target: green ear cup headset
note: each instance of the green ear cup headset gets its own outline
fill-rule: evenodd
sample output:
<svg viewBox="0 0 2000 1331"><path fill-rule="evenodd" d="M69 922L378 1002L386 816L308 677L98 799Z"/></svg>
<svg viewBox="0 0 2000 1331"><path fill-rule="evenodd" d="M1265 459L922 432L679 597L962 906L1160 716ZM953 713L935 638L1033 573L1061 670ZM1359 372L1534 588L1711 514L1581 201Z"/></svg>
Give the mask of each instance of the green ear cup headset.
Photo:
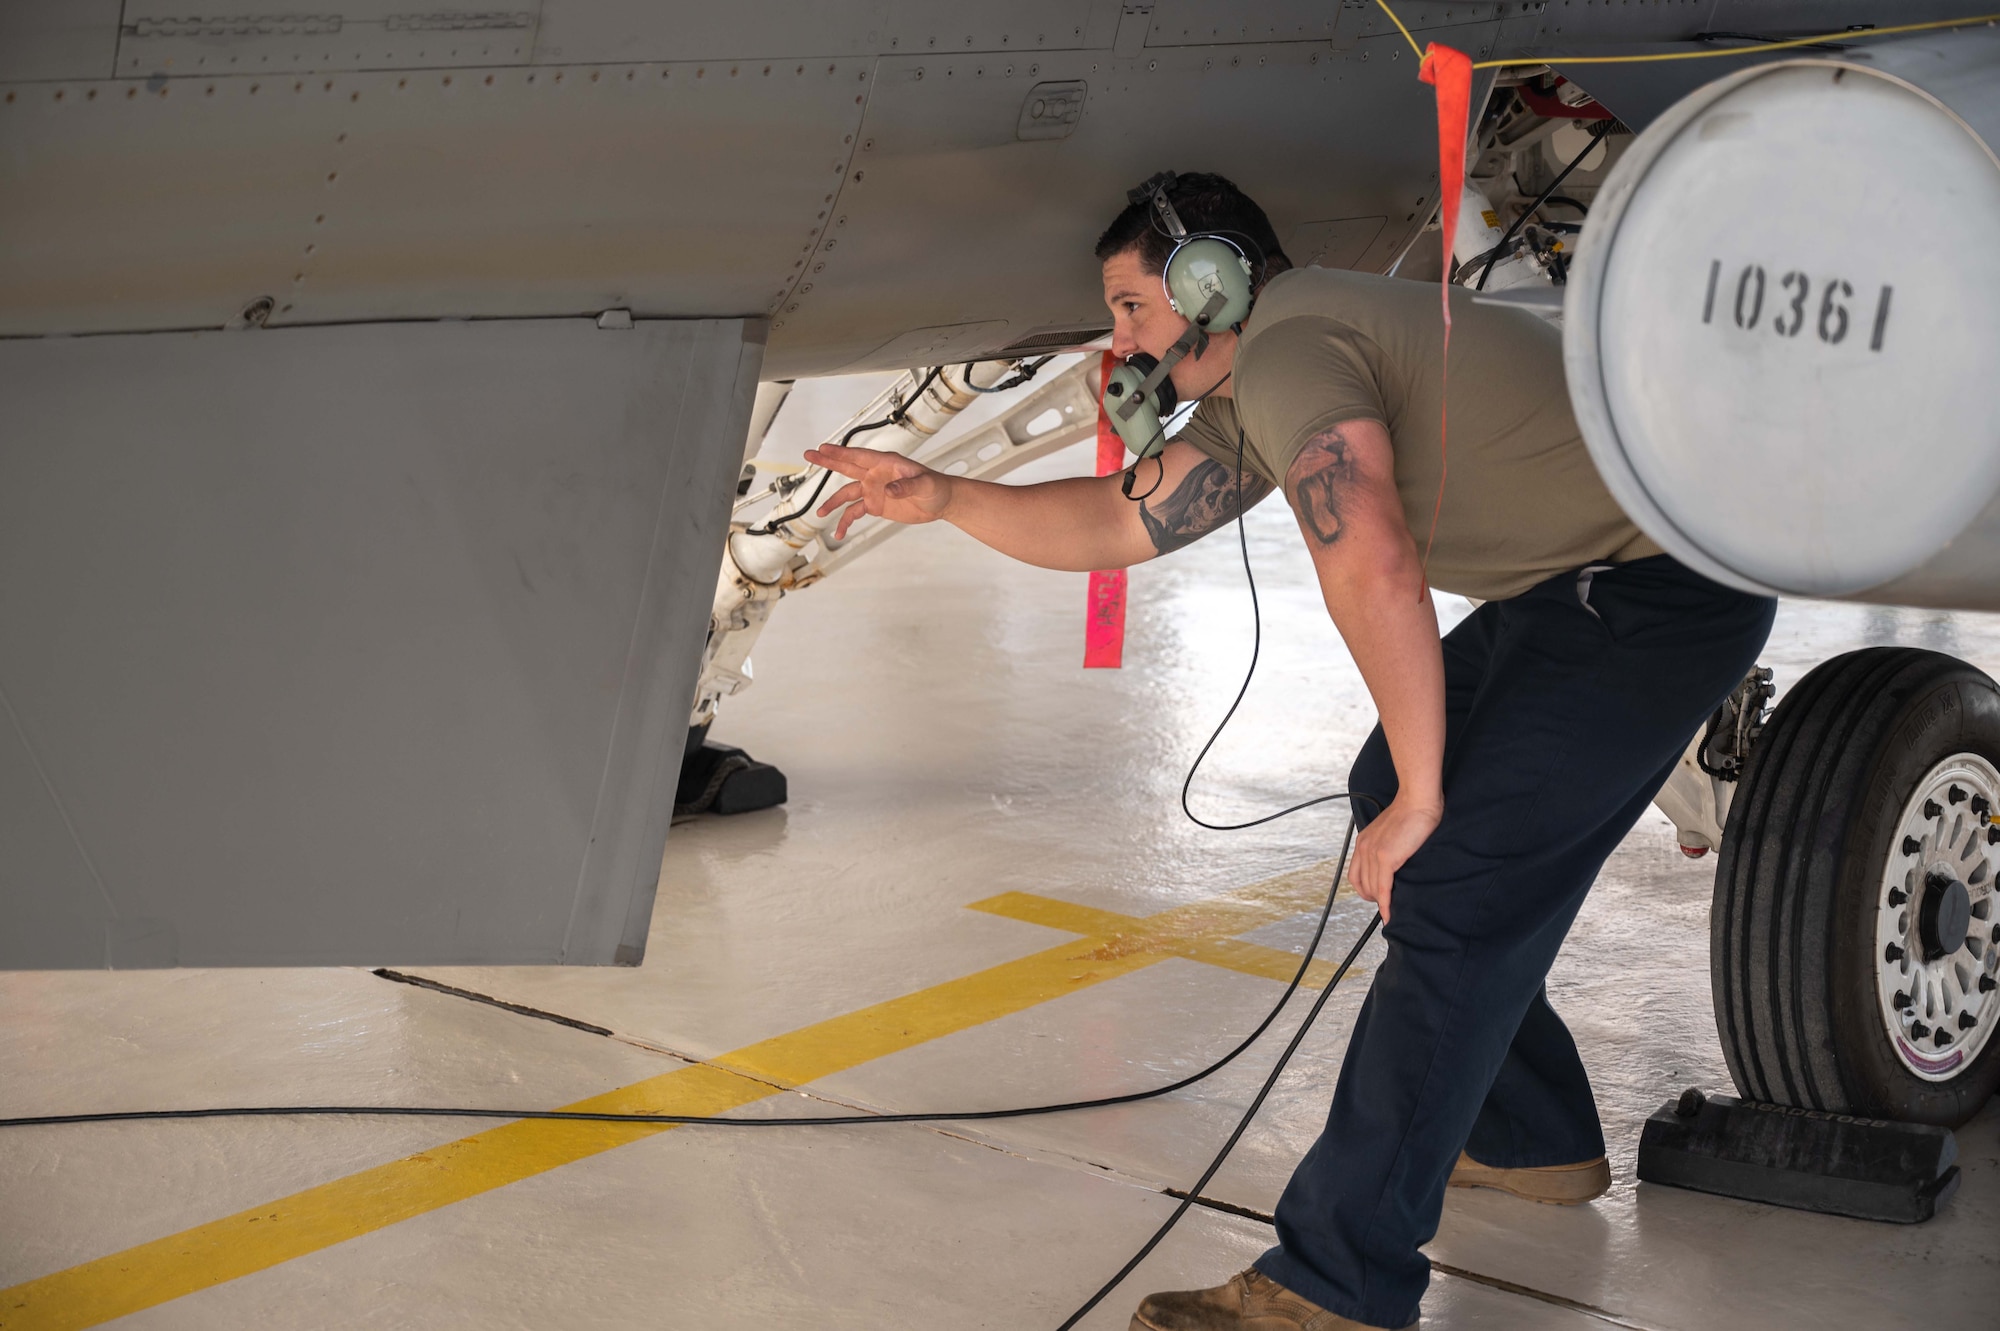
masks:
<svg viewBox="0 0 2000 1331"><path fill-rule="evenodd" d="M1140 459L1156 454L1164 445L1163 422L1179 405L1177 391L1167 372L1173 363L1169 361L1163 370L1161 361L1146 352L1137 352L1116 368L1106 382L1102 404L1113 426L1129 450Z"/></svg>
<svg viewBox="0 0 2000 1331"><path fill-rule="evenodd" d="M1239 331L1252 306L1254 267L1243 246L1222 232L1189 233L1168 197L1179 177L1170 171L1156 174L1128 193L1128 202L1149 204L1154 224L1175 242L1161 277L1171 308L1190 322L1186 330L1160 359L1138 352L1108 378L1101 402L1115 430L1139 460L1156 456L1165 444L1163 421L1180 404L1169 374L1174 366L1191 353L1197 360L1206 351L1212 327ZM1131 477L1128 473L1124 486L1129 497Z"/></svg>

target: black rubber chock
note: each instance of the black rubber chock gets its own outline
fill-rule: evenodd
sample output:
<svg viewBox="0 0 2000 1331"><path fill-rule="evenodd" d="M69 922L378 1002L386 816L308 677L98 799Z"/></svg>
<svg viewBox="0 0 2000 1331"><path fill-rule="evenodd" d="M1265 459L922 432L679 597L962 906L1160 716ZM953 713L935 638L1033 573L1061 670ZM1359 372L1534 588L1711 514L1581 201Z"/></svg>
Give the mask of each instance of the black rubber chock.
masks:
<svg viewBox="0 0 2000 1331"><path fill-rule="evenodd" d="M1959 1181L1956 1140L1950 1129L1739 1100L1691 1089L1650 1116L1642 1130L1637 1175L1643 1181L1798 1209L1894 1223L1919 1223L1932 1217L1956 1191Z"/></svg>

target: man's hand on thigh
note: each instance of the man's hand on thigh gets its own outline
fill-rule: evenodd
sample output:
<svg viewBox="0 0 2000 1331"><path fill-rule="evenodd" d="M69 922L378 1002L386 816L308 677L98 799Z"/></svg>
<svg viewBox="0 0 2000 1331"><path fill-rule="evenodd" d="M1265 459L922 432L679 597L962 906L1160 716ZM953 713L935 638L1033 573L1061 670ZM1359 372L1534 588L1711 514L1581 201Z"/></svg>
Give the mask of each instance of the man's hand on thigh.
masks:
<svg viewBox="0 0 2000 1331"><path fill-rule="evenodd" d="M1389 920L1394 875L1434 832L1442 819L1443 804L1422 804L1399 796L1357 835L1351 877L1359 896L1376 904L1384 924Z"/></svg>

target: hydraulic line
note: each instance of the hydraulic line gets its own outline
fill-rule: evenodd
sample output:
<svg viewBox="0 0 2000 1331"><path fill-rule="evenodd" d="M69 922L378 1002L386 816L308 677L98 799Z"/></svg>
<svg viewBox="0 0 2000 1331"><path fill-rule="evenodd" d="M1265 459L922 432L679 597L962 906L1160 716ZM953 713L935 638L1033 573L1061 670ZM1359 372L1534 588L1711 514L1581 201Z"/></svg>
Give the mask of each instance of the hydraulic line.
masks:
<svg viewBox="0 0 2000 1331"><path fill-rule="evenodd" d="M839 446L847 447L856 436L902 422L910 405L916 402L939 376L943 367L932 367L903 404L896 406L882 419L857 425L843 435ZM784 524L809 513L818 501L833 473L824 470L811 496L794 511L770 518L760 525L747 528L745 535L758 536L775 534Z"/></svg>
<svg viewBox="0 0 2000 1331"><path fill-rule="evenodd" d="M1055 355L1046 355L1024 365L1017 373L988 387L980 387L971 380L971 369L980 362L967 362L961 367L964 386L976 394L999 394L1024 385L1032 380L1044 366L1055 359Z"/></svg>
<svg viewBox="0 0 2000 1331"><path fill-rule="evenodd" d="M1557 175L1548 187L1524 210L1514 219L1500 241L1488 254L1475 287L1476 290L1484 290L1486 282L1496 263L1506 253L1511 242L1529 218L1554 196L1556 190L1564 181L1616 126L1616 120L1599 121L1591 130L1589 142Z"/></svg>

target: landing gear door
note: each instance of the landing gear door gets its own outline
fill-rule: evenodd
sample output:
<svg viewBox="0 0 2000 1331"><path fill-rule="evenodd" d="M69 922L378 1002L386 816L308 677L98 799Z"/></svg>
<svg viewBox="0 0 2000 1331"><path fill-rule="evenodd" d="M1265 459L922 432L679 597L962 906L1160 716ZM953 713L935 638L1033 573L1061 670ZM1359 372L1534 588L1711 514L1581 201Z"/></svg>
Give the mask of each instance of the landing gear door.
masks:
<svg viewBox="0 0 2000 1331"><path fill-rule="evenodd" d="M763 348L762 323L739 320L634 322L629 319L384 324L0 341L0 968L507 963L636 964L642 957L697 663Z"/></svg>

